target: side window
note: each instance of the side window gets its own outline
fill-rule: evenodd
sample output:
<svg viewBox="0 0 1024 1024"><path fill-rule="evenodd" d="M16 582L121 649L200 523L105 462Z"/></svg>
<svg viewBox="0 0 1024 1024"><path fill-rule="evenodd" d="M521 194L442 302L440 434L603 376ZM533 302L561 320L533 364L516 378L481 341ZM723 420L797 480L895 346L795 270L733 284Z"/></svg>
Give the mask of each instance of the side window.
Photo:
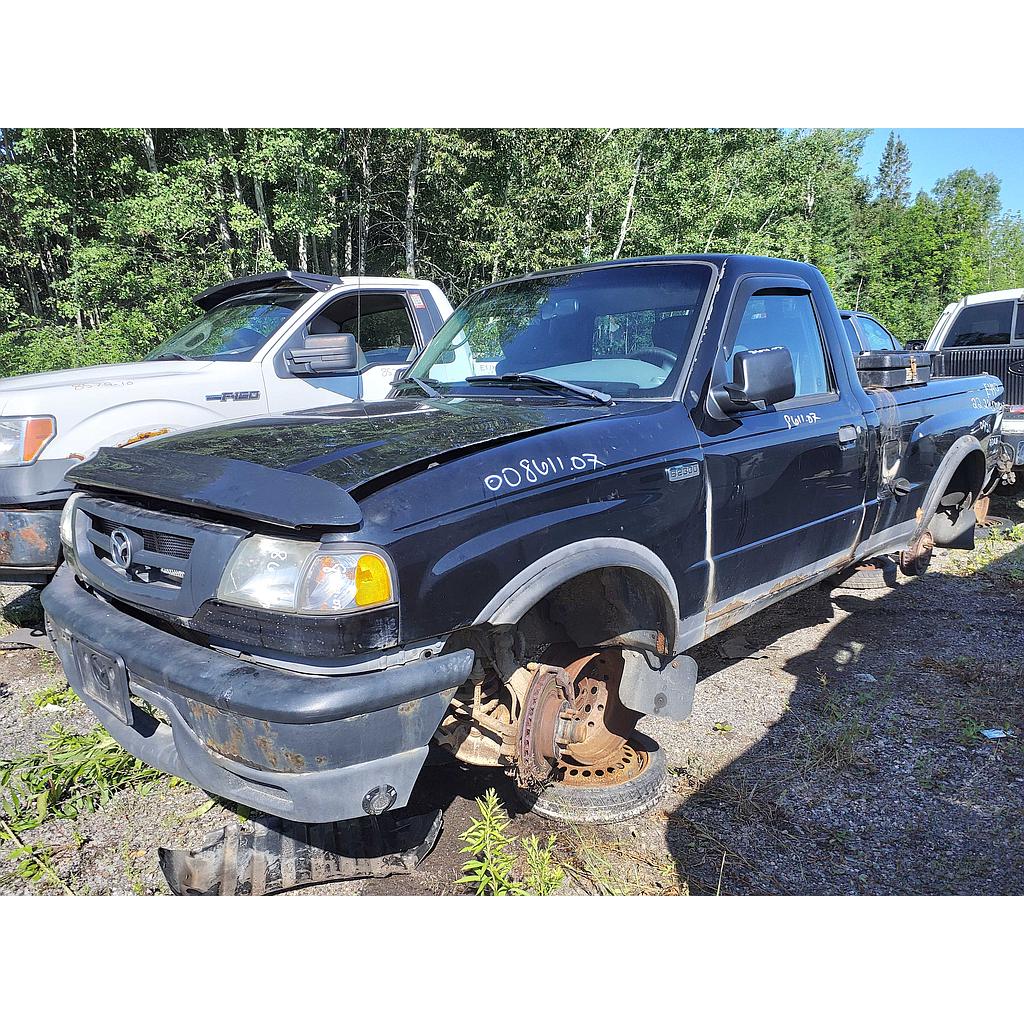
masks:
<svg viewBox="0 0 1024 1024"><path fill-rule="evenodd" d="M988 345L1009 345L1013 303L1008 301L968 306L961 310L950 328L943 346L945 348Z"/></svg>
<svg viewBox="0 0 1024 1024"><path fill-rule="evenodd" d="M1024 300L1016 302L1016 325L1014 335L1014 342L1024 342Z"/></svg>
<svg viewBox="0 0 1024 1024"><path fill-rule="evenodd" d="M369 313L365 311L342 322L341 332L355 334L368 363L387 363L408 361L414 341L414 334L408 312L403 301L402 306Z"/></svg>
<svg viewBox="0 0 1024 1024"><path fill-rule="evenodd" d="M350 333L356 336L361 356L360 362L368 364L407 362L415 345L415 333L404 296L393 292L376 293L364 292L358 295L347 295L326 307L308 324L307 331L309 335L340 333Z"/></svg>
<svg viewBox="0 0 1024 1024"><path fill-rule="evenodd" d="M854 355L860 354L862 348L861 341L857 334L855 325L852 317L844 317L842 321L850 347Z"/></svg>
<svg viewBox="0 0 1024 1024"><path fill-rule="evenodd" d="M859 326L870 350L875 351L893 351L897 348L890 334L875 321L866 317L859 317Z"/></svg>
<svg viewBox="0 0 1024 1024"><path fill-rule="evenodd" d="M738 352L780 346L788 348L792 357L796 382L796 398L803 398L831 393L829 376L823 342L810 297L807 293L757 292L749 298L742 314L740 325L728 357L730 363Z"/></svg>

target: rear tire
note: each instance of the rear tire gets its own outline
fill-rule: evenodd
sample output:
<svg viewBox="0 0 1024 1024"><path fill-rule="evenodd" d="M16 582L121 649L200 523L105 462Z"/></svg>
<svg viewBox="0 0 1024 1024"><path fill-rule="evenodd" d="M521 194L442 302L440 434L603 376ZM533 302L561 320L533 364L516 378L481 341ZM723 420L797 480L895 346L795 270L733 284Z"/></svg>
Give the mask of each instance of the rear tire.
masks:
<svg viewBox="0 0 1024 1024"><path fill-rule="evenodd" d="M667 781L667 766L664 752L655 741L643 734L634 733L629 742L636 756L646 757L647 763L640 773L620 784L595 786L571 785L561 782L551 782L532 789L517 789L518 798L527 809L549 820L591 824L604 824L624 821L648 811L659 803L665 790Z"/></svg>
<svg viewBox="0 0 1024 1024"><path fill-rule="evenodd" d="M841 577L832 585L832 589L839 589L861 591L888 589L895 586L897 578L897 563L891 558L886 556L870 560L873 567L856 569Z"/></svg>

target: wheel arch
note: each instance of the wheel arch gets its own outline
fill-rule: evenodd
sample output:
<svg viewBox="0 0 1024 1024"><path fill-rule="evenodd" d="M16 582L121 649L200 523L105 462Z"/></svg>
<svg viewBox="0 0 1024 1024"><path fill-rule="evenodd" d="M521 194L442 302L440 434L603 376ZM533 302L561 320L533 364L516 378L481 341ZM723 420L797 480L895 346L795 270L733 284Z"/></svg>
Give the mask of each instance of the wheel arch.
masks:
<svg viewBox="0 0 1024 1024"><path fill-rule="evenodd" d="M973 501L961 511L947 529L941 527L934 521L944 496L958 489L973 496L974 501L980 496L985 483L987 464L985 453L978 439L972 435L965 435L956 440L945 455L928 489L918 514L918 525L908 546L912 546L931 528L937 542L945 546L957 536L967 524L962 527L958 525L958 520L965 512L972 515Z"/></svg>
<svg viewBox="0 0 1024 1024"><path fill-rule="evenodd" d="M651 550L635 542L617 538L597 538L570 544L545 554L519 573L499 590L478 615L473 625L515 626L542 602L555 596L561 589L585 580L597 583L603 573L621 570L616 575L627 587L634 586L647 593L653 603L660 606L656 613L658 621L647 624L663 632L670 653L679 635L679 599L677 587L670 571L663 561Z"/></svg>

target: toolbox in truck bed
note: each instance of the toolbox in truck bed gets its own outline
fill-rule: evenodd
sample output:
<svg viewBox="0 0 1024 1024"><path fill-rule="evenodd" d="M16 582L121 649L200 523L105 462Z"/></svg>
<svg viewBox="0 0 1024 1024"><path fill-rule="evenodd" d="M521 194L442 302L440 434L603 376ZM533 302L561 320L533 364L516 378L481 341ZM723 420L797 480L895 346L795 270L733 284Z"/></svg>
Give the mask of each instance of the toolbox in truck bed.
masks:
<svg viewBox="0 0 1024 1024"><path fill-rule="evenodd" d="M871 351L862 353L854 357L861 385L892 388L925 383L931 379L931 358L929 353L901 351Z"/></svg>

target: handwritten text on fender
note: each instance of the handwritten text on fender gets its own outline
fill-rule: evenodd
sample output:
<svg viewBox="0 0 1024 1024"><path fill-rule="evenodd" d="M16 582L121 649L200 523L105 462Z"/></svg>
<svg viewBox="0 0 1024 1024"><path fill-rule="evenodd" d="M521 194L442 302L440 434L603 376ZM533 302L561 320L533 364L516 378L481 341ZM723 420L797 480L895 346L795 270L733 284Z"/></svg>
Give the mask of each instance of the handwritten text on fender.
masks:
<svg viewBox="0 0 1024 1024"><path fill-rule="evenodd" d="M607 465L593 453L580 453L564 459L560 456L554 456L542 459L523 459L514 467L505 467L483 478L485 486L490 492L497 492L503 489L514 489L525 484L535 484L550 476L556 476L568 470L575 471L600 468Z"/></svg>

